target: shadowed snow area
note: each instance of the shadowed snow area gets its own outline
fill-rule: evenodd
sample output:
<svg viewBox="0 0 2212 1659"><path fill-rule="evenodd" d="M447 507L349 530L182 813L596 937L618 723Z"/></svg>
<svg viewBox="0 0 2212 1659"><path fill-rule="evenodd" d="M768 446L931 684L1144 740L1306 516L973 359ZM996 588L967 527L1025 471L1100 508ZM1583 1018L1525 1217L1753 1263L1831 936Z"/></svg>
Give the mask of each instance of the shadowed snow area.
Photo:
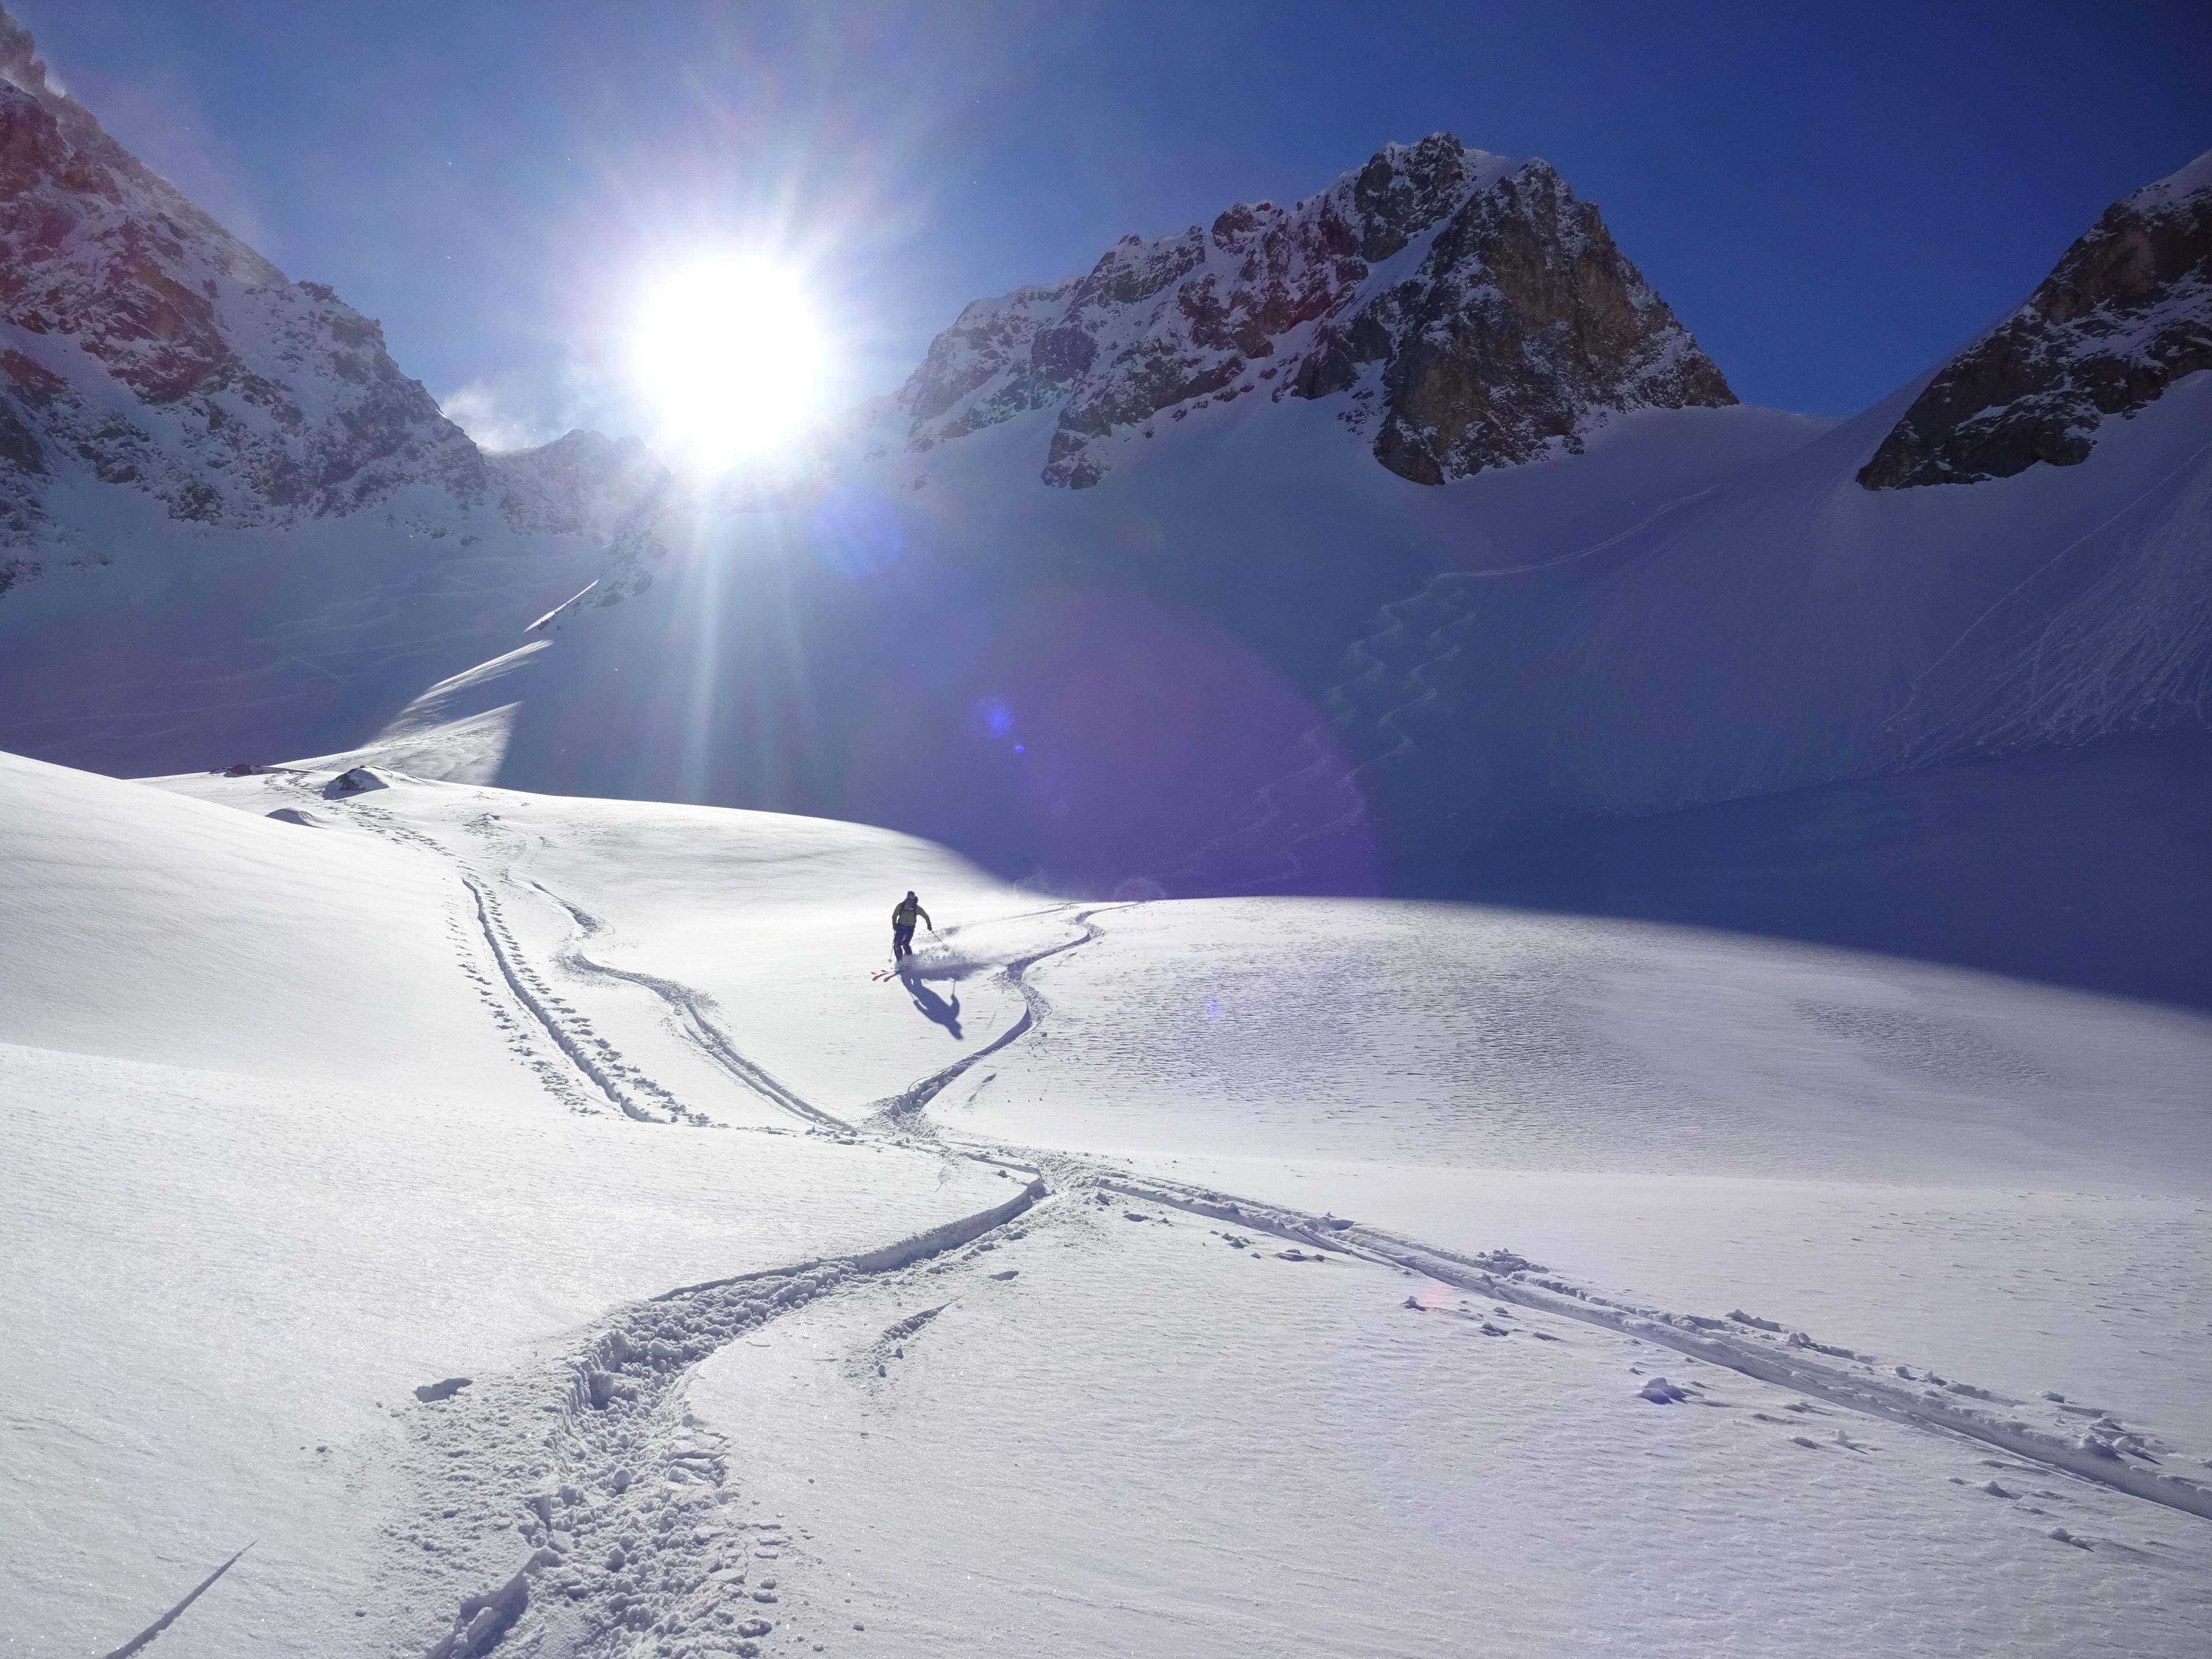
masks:
<svg viewBox="0 0 2212 1659"><path fill-rule="evenodd" d="M534 795L410 776L385 753L129 785L0 755L0 1043L10 1542L0 1624L40 1651L110 1652L165 1616L165 1655L628 1656L1595 1652L2194 1653L2212 1609L2212 1334L2203 1317L2212 1231L2212 1020L1859 954L1474 907L1296 899L1069 904L1003 884L930 842L819 818ZM903 973L886 972L889 909L911 887L934 921Z"/></svg>

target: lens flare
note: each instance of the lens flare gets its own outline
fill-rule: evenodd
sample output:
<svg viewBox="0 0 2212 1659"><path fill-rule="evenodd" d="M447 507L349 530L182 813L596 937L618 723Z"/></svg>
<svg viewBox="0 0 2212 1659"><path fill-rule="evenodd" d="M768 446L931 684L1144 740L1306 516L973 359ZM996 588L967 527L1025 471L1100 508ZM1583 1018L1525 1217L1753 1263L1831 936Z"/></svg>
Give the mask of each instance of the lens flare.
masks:
<svg viewBox="0 0 2212 1659"><path fill-rule="evenodd" d="M827 358L823 337L799 272L764 258L730 254L703 258L665 277L648 293L639 313L632 349L632 373L659 415L661 444L672 458L712 471L775 447L817 420Z"/></svg>

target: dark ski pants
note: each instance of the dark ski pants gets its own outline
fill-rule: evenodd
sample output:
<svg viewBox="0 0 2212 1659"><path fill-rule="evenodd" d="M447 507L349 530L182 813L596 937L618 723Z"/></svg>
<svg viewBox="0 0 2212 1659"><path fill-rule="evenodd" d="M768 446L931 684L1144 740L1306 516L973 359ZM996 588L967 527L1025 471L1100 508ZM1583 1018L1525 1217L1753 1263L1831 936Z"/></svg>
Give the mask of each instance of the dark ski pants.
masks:
<svg viewBox="0 0 2212 1659"><path fill-rule="evenodd" d="M895 925L893 928L892 950L895 959L912 953L913 925L900 926Z"/></svg>

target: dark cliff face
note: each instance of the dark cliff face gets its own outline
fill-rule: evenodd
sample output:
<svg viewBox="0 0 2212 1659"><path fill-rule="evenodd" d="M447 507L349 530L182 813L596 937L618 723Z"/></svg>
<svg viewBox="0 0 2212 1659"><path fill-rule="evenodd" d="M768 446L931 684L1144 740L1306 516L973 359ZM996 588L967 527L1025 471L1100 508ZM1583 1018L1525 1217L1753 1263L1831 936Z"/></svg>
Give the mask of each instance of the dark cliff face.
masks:
<svg viewBox="0 0 2212 1659"><path fill-rule="evenodd" d="M938 340L898 398L917 451L1041 408L1060 414L1042 470L1045 483L1078 488L1097 483L1108 465L1098 440L1253 395L1345 399L1344 424L1371 438L1377 459L1403 477L1431 484L1579 445L1583 434L1621 410L1733 404L1726 381L1612 241L1594 205L1578 201L1549 167L1471 152L1442 133L1411 147L1392 146L1318 196L1285 209L1267 202L1231 207L1208 227L1149 242L1127 237L1083 278L974 304Z"/></svg>
<svg viewBox="0 0 2212 1659"><path fill-rule="evenodd" d="M2212 155L2115 204L2071 247L2025 304L1996 329L1950 361L1919 395L1857 477L1869 489L1967 482L2013 476L2039 462L2069 466L2087 459L2106 418L2129 416L2155 400L2184 375L2212 368Z"/></svg>
<svg viewBox="0 0 2212 1659"><path fill-rule="evenodd" d="M380 328L318 283L292 281L119 146L82 106L51 88L27 32L0 11L0 544L31 547L64 530L57 492L90 483L143 491L176 520L220 526L278 526L362 512L420 483L433 488L422 530L443 536L480 506L513 526L560 530L610 516L594 491L634 498L659 467L574 445L544 465L520 468L483 454L389 355ZM24 557L10 562L18 577L36 568Z"/></svg>
<svg viewBox="0 0 2212 1659"><path fill-rule="evenodd" d="M1468 198L1437 234L1430 254L1413 277L1379 294L1319 338L1295 389L1308 398L1357 386L1363 362L1381 364L1377 459L1400 475L1427 484L1535 459L1554 444L1575 451L1596 412L1641 407L1720 406L1736 402L1724 379L1614 245L1594 205L1578 201L1551 168L1534 162Z"/></svg>

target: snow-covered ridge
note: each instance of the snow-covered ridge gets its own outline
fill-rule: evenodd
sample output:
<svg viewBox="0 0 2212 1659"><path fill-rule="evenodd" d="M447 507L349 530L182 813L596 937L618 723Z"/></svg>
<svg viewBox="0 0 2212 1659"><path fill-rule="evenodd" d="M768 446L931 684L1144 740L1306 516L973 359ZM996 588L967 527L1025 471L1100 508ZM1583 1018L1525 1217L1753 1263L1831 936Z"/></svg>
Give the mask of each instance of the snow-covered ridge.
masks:
<svg viewBox="0 0 2212 1659"><path fill-rule="evenodd" d="M1122 433L1250 395L1317 398L1348 393L1344 424L1371 437L1377 459L1405 477L1430 484L1579 447L1584 434L1621 410L1723 405L1735 401L1723 376L1612 240L1594 204L1580 201L1547 164L1469 150L1442 132L1411 146L1392 144L1316 196L1291 205L1237 204L1206 227L1150 240L1127 236L1085 276L973 303L936 341L896 401L907 447L915 453L1040 408L1060 410L1042 476L1047 483L1079 488L1097 483L1109 465L1100 441Z"/></svg>
<svg viewBox="0 0 2212 1659"><path fill-rule="evenodd" d="M152 495L172 519L200 525L283 526L381 506L420 485L430 492L401 508L408 529L428 534L479 535L498 530L602 530L661 473L641 447L574 433L538 457L487 457L391 359L380 328L318 283L294 282L115 143L88 110L51 85L27 30L0 11L0 541L24 549L83 540L104 490L119 487ZM37 568L27 556L0 567L0 588Z"/></svg>
<svg viewBox="0 0 2212 1659"><path fill-rule="evenodd" d="M2132 415L2164 395L2173 382L2212 366L2212 150L2184 167L2117 202L2070 247L2026 302L1990 333L1951 360L1919 395L1858 476L1869 489L2014 476L2039 461L2071 466L2087 458L2106 419Z"/></svg>
<svg viewBox="0 0 2212 1659"><path fill-rule="evenodd" d="M2138 189L2124 199L2122 204L2141 213L2177 204L2212 188L2212 149L2207 150L2170 175Z"/></svg>

